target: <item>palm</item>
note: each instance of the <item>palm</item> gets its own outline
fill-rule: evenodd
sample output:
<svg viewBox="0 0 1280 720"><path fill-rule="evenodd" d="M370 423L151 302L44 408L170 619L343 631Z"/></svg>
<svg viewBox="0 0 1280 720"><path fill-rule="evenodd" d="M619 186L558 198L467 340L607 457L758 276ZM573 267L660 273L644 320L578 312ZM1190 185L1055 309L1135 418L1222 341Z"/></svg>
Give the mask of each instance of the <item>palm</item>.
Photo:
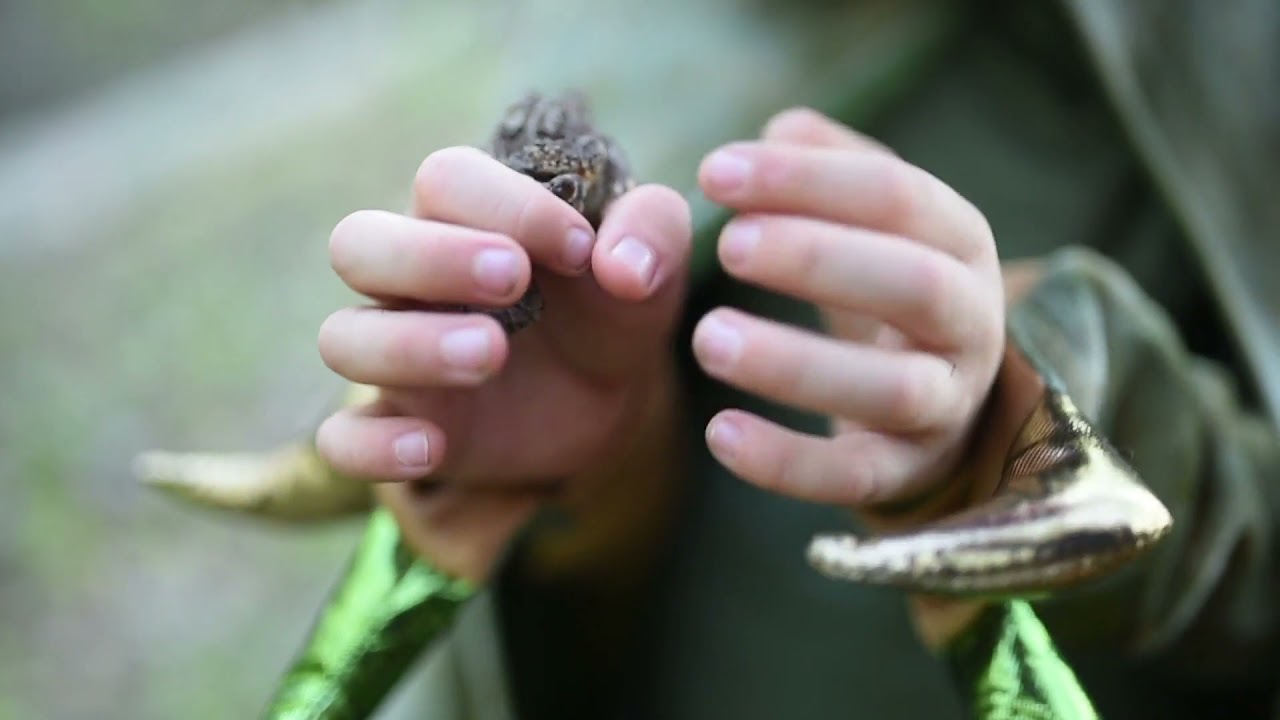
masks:
<svg viewBox="0 0 1280 720"><path fill-rule="evenodd" d="M546 328L534 327L514 339L508 361L498 375L479 388L414 391L387 391L384 396L392 414L436 419L448 439L448 458L439 473L463 482L502 484L551 480L569 476L614 453L624 441L630 413L650 379L603 381L588 374L554 342ZM645 354L656 358L663 352L660 338L653 338ZM656 380L657 373L647 373Z"/></svg>

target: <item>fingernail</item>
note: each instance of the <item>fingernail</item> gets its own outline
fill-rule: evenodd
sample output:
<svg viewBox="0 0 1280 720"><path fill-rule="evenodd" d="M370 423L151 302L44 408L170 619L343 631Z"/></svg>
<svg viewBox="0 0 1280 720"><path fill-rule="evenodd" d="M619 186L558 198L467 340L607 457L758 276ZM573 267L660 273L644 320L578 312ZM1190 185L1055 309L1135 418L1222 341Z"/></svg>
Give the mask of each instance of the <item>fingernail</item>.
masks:
<svg viewBox="0 0 1280 720"><path fill-rule="evenodd" d="M485 291L495 296L506 297L512 293L517 283L520 270L520 260L513 251L502 249L485 249L475 255L472 265L473 280Z"/></svg>
<svg viewBox="0 0 1280 720"><path fill-rule="evenodd" d="M648 287L653 280L656 267L656 256L654 252L648 245L636 238L628 236L620 240L612 250L610 254L626 266L641 282L643 286Z"/></svg>
<svg viewBox="0 0 1280 720"><path fill-rule="evenodd" d="M711 315L704 319L696 332L695 344L704 365L714 369L727 369L736 362L742 351L743 338L741 333L727 323Z"/></svg>
<svg viewBox="0 0 1280 720"><path fill-rule="evenodd" d="M440 352L443 359L447 364L457 369L474 370L482 368L489 360L491 343L489 332L481 328L465 328L447 332L440 341Z"/></svg>
<svg viewBox="0 0 1280 720"><path fill-rule="evenodd" d="M429 463L430 456L429 451L429 442L425 431L416 431L402 435L394 441L394 452L398 461L405 467L418 468L426 467Z"/></svg>
<svg viewBox="0 0 1280 720"><path fill-rule="evenodd" d="M735 220L726 227L721 240L720 251L722 262L727 265L740 266L747 261L762 237L760 225L757 221L749 220Z"/></svg>
<svg viewBox="0 0 1280 720"><path fill-rule="evenodd" d="M728 418L715 418L707 430L707 442L710 448L719 456L729 458L734 458L742 446L743 434L738 424Z"/></svg>
<svg viewBox="0 0 1280 720"><path fill-rule="evenodd" d="M750 172L751 166L750 161L741 154L730 150L718 150L710 155L706 160L703 167L706 182L716 190L725 191L731 191L743 186Z"/></svg>
<svg viewBox="0 0 1280 720"><path fill-rule="evenodd" d="M594 242L592 233L584 229L575 227L568 232L563 259L567 267L575 271L585 270L589 264Z"/></svg>

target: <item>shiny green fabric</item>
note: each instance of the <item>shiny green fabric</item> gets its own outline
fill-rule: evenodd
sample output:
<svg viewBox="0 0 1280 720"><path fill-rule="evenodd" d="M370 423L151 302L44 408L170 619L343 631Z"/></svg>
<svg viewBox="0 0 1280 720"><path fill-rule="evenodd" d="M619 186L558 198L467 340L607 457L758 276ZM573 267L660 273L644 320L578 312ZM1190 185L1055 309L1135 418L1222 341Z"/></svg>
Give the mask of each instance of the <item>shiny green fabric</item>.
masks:
<svg viewBox="0 0 1280 720"><path fill-rule="evenodd" d="M459 608L474 592L470 584L451 578L416 559L401 543L401 536L390 513L381 509L373 513L354 560L318 620L308 644L283 681L265 716L274 720L342 720L368 717L426 647L448 630Z"/></svg>
<svg viewBox="0 0 1280 720"><path fill-rule="evenodd" d="M946 653L948 662L973 717L985 720L1095 720L1098 716L1071 669L1057 651L1051 638L1031 607L1024 602L1016 601L990 607Z"/></svg>

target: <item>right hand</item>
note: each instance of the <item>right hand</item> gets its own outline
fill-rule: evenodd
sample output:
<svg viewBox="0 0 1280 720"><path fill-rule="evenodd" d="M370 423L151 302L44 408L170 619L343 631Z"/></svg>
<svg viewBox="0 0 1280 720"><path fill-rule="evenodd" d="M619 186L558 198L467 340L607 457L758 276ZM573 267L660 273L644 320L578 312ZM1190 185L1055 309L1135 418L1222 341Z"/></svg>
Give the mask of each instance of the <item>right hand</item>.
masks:
<svg viewBox="0 0 1280 720"><path fill-rule="evenodd" d="M315 437L319 453L340 472L378 482L379 497L394 513L411 546L444 571L482 581L509 538L544 500L556 493L573 493L575 477L594 476L621 457L654 420L654 399L668 397L675 382L672 338L685 290L691 231L688 205L676 191L654 185L637 187L612 203L597 235L580 215L538 183L475 149L458 147L432 153L415 174L410 215L363 209L343 219L332 231L330 261L343 282L376 304L338 310L322 324L317 342L326 365L350 381L379 387L379 398L368 406L341 409L322 424ZM496 306L513 304L527 288L534 274L546 302L541 321L508 339L494 319L480 314L451 314L423 310L428 303L461 303Z"/></svg>

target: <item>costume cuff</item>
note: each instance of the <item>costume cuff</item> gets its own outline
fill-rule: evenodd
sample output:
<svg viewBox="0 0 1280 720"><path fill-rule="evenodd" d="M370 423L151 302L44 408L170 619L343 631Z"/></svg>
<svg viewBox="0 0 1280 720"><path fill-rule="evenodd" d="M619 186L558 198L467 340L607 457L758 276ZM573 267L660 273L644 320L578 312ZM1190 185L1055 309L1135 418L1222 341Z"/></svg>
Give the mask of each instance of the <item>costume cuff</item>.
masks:
<svg viewBox="0 0 1280 720"><path fill-rule="evenodd" d="M475 592L470 584L442 573L417 558L403 543L398 527L386 508L374 510L355 557L322 612L305 647L281 683L264 717L274 720L311 720L368 717L415 661L426 646L448 631L458 610Z"/></svg>

